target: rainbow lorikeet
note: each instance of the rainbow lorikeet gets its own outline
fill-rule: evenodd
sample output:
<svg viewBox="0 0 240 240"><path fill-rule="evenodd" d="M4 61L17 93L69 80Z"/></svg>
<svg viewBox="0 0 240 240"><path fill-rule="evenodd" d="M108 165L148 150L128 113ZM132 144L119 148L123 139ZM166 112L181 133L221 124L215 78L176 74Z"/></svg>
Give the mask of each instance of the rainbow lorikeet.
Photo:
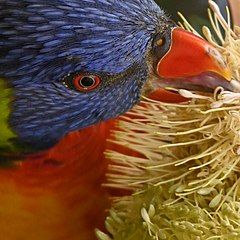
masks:
<svg viewBox="0 0 240 240"><path fill-rule="evenodd" d="M121 115L139 102L141 94L148 91L153 87L170 86L207 91L219 85L229 88L228 80L229 74L224 62L216 50L202 39L177 27L161 9L151 0L0 0L0 150L1 161L0 180L0 230L2 239L11 240L78 240L94 239L94 228L101 226L108 199L107 191L101 188L107 163L103 156L107 138L113 125L112 121L102 122Z"/></svg>

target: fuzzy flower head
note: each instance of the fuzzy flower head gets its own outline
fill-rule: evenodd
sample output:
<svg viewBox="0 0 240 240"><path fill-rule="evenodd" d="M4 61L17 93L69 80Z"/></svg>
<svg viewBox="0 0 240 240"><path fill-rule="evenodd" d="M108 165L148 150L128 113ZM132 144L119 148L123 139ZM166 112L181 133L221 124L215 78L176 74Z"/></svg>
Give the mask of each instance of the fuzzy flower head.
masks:
<svg viewBox="0 0 240 240"><path fill-rule="evenodd" d="M134 240L142 239L151 240L165 239L180 240L240 239L240 97L240 27L231 28L230 15L227 7L228 20L226 22L220 12L218 7L213 1L209 1L209 17L215 33L216 39L207 27L203 27L203 36L218 49L225 59L232 73L232 79L231 83L236 91L232 92L217 88L213 95L202 95L184 90L179 90L179 93L190 100L184 103L172 104L145 99L144 105L136 106L120 123L120 130L115 133L116 137L115 143L131 149L138 153L138 158L110 150L106 153L113 163L110 167L107 186L134 190L135 194L131 196L117 199L106 221L106 226L110 235L97 231L98 239L105 240L115 239ZM183 27L197 34L183 16Z"/></svg>

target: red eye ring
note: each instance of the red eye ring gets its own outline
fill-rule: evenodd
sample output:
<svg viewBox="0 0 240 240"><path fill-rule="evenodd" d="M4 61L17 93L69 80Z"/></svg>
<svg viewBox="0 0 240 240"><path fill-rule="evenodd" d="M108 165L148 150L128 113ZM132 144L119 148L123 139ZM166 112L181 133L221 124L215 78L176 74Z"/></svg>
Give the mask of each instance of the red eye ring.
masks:
<svg viewBox="0 0 240 240"><path fill-rule="evenodd" d="M80 91L85 92L91 91L98 87L101 82L101 80L99 76L93 75L77 75L73 80L73 84L76 90Z"/></svg>

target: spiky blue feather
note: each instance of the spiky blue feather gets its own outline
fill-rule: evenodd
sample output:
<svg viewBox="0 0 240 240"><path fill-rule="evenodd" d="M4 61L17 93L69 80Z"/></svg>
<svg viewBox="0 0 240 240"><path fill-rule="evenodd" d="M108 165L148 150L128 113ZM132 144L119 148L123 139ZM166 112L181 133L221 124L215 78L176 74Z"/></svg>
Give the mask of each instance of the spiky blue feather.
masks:
<svg viewBox="0 0 240 240"><path fill-rule="evenodd" d="M0 77L4 77L14 89L15 93L10 122L13 129L19 136L18 140L34 147L42 148L53 144L68 132L114 117L128 110L138 101L141 89L148 76L148 70L146 57L154 35L162 30L163 25L168 21L163 12L152 0L26 0L0 0ZM80 71L118 76L131 68L135 68L127 76L123 74L124 78L118 77L116 81L90 93L80 93L66 88L61 82L63 77L71 72Z"/></svg>

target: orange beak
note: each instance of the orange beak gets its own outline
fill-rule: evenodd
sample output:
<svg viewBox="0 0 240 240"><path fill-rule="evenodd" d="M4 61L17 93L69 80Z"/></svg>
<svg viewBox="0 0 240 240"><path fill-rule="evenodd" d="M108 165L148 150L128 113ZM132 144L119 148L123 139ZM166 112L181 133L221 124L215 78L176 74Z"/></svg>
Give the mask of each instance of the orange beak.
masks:
<svg viewBox="0 0 240 240"><path fill-rule="evenodd" d="M166 87L171 87L182 88L190 90L205 91L203 92L213 91L216 87L221 86L227 90L231 90L231 86L230 82L231 78L231 73L220 53L211 45L203 39L195 35L180 28L174 28L172 31L172 38L170 48L166 54L161 59L158 63L156 71L158 76L165 83L161 84Z"/></svg>

